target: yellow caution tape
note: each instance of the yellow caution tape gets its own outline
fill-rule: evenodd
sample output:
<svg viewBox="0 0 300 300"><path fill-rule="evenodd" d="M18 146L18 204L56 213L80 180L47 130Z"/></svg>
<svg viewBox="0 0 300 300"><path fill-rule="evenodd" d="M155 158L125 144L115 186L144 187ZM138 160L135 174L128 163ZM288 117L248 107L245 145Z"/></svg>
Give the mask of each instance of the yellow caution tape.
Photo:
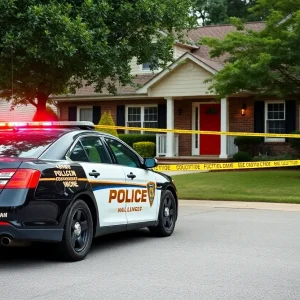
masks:
<svg viewBox="0 0 300 300"><path fill-rule="evenodd" d="M157 171L164 172L167 171L207 171L224 170L247 169L265 168L282 167L291 167L300 166L300 160L283 160L281 161L270 161L248 162L235 162L213 163L186 164L159 165L152 170Z"/></svg>
<svg viewBox="0 0 300 300"><path fill-rule="evenodd" d="M211 131L191 130L171 129L149 128L137 127L117 126L99 125L95 125L95 128L115 129L124 130L142 131L164 133L169 132L173 133L186 134L194 134L215 135L237 136L252 136L263 137L284 138L300 138L300 134L280 134L260 133L238 132L233 132Z"/></svg>

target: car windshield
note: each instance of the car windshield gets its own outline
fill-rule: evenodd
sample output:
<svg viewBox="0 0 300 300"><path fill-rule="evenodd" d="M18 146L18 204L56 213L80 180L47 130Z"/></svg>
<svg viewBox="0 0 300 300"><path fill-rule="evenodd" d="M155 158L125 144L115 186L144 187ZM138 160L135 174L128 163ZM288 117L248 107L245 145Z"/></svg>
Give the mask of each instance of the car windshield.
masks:
<svg viewBox="0 0 300 300"><path fill-rule="evenodd" d="M6 130L0 131L0 157L13 157L38 158L48 146L52 143L61 135L62 131L58 130L46 129L41 130L20 130L16 131L10 130Z"/></svg>

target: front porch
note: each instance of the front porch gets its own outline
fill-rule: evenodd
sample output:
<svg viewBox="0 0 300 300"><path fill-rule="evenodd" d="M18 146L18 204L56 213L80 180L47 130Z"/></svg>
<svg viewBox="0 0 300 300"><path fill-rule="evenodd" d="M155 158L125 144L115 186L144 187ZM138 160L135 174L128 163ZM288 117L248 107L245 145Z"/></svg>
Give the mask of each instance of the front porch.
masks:
<svg viewBox="0 0 300 300"><path fill-rule="evenodd" d="M220 157L220 155L197 155L185 156L179 155L179 134L174 134L173 150L174 156L167 156L167 134L156 134L156 157L159 162L171 162L178 161L193 162L214 161L227 160L231 158L234 154L238 152L238 147L234 143L234 136L225 136L226 140L226 157Z"/></svg>
<svg viewBox="0 0 300 300"><path fill-rule="evenodd" d="M137 94L147 94L149 98L156 99L165 100L165 121L157 123L159 128L207 131L229 131L229 101L226 97L217 102L215 96L207 93L210 84L205 81L218 71L214 68L214 64L211 65L194 56L189 53L185 53L178 61L146 83L141 89L137 90ZM177 134L170 131L165 134L157 134L156 139L156 147L157 157L167 159L182 157L204 158L209 157L216 159L228 159L238 151L234 144L234 137L229 137L221 135Z"/></svg>

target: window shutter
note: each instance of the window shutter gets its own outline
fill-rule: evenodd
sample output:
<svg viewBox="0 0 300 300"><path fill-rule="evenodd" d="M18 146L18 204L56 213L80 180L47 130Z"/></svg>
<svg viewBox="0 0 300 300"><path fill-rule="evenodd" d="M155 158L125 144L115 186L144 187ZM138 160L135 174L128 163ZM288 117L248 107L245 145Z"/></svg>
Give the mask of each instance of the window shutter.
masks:
<svg viewBox="0 0 300 300"><path fill-rule="evenodd" d="M68 107L68 121L77 121L77 107L75 106L71 107Z"/></svg>
<svg viewBox="0 0 300 300"><path fill-rule="evenodd" d="M286 101L286 117L285 115L286 121L286 133L290 133L296 130L296 101L294 100L290 100Z"/></svg>
<svg viewBox="0 0 300 300"><path fill-rule="evenodd" d="M254 103L254 132L257 133L264 133L265 131L265 105L264 101L258 101Z"/></svg>
<svg viewBox="0 0 300 300"><path fill-rule="evenodd" d="M166 129L166 104L159 104L158 107L158 128L165 129Z"/></svg>
<svg viewBox="0 0 300 300"><path fill-rule="evenodd" d="M93 106L93 122L95 125L99 124L99 123L101 116L101 107L99 106Z"/></svg>
<svg viewBox="0 0 300 300"><path fill-rule="evenodd" d="M125 126L125 105L118 105L117 108L117 126ZM120 133L124 133L124 130L117 130L119 134Z"/></svg>

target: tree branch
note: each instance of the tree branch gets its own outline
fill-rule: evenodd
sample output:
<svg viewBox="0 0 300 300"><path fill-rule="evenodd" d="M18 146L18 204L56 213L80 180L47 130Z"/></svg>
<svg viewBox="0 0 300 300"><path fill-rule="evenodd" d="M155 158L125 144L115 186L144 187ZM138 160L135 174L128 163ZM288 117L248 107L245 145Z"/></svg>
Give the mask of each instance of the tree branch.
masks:
<svg viewBox="0 0 300 300"><path fill-rule="evenodd" d="M300 80L295 78L283 70L284 69L278 68L278 71L284 76L288 79L295 83L295 84L300 85Z"/></svg>
<svg viewBox="0 0 300 300"><path fill-rule="evenodd" d="M37 104L32 100L28 100L28 102L36 107L37 107Z"/></svg>

